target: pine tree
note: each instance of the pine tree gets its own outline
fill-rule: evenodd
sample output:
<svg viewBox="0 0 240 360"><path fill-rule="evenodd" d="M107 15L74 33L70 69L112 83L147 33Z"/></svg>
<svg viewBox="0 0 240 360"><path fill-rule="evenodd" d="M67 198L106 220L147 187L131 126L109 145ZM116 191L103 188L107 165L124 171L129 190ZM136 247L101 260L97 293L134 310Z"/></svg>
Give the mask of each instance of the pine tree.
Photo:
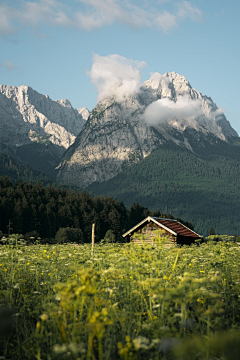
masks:
<svg viewBox="0 0 240 360"><path fill-rule="evenodd" d="M211 235L215 235L215 231L213 227L211 227L209 231L209 237Z"/></svg>

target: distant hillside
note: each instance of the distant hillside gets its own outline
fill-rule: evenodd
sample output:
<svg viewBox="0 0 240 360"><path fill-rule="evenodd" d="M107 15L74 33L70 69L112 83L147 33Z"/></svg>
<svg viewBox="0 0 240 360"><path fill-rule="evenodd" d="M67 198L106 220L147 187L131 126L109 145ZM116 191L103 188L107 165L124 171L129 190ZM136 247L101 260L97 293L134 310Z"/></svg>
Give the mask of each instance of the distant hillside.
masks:
<svg viewBox="0 0 240 360"><path fill-rule="evenodd" d="M215 228L216 233L225 234L240 234L240 223L239 219L240 207L240 148L239 137L231 144L221 141L214 146L199 147L197 151L199 156L170 142L162 146L140 162L129 167L112 179L100 184L95 182L86 188L97 195L112 196L128 206L135 200L150 209L157 209L165 213L170 213L174 216L182 218L193 223L197 232L206 236L211 226Z"/></svg>
<svg viewBox="0 0 240 360"><path fill-rule="evenodd" d="M33 183L36 182L40 182L43 184L41 185L46 185L50 183L53 184L54 180L48 176L37 170L32 169L31 167L23 163L17 163L9 154L1 153L0 154L0 179L2 175L7 175L14 183L18 180L21 182L29 182Z"/></svg>
<svg viewBox="0 0 240 360"><path fill-rule="evenodd" d="M24 163L18 163L14 158L7 154L0 152L0 179L2 175L7 175L10 180L14 183L17 181L29 183L35 184L33 183L41 182L42 186L45 187L49 184L53 186L59 186L63 189L68 189L77 190L81 191L81 189L72 184L64 184L58 183L52 178L40 171L34 169Z"/></svg>

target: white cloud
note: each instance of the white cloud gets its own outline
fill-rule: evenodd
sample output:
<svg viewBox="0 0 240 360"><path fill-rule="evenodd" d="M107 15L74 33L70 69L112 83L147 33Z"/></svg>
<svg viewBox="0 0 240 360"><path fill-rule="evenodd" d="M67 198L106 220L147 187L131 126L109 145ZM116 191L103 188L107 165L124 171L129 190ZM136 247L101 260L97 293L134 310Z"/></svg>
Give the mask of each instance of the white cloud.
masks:
<svg viewBox="0 0 240 360"><path fill-rule="evenodd" d="M11 23L11 17L9 13L9 10L5 5L1 5L0 3L0 35L5 35L14 32L14 28L12 24Z"/></svg>
<svg viewBox="0 0 240 360"><path fill-rule="evenodd" d="M190 18L193 21L202 21L203 19L202 13L196 6L190 5L192 4L188 1L181 1L183 2L179 4L178 8L178 12L177 14L180 19Z"/></svg>
<svg viewBox="0 0 240 360"><path fill-rule="evenodd" d="M35 28L44 23L51 26L72 27L87 30L91 30L118 22L131 26L139 28L145 28L143 27L154 28L166 32L179 25L177 24L186 18L190 18L194 21L201 19L202 15L200 10L188 1L179 2L176 10L174 6L177 3L170 1L165 1L153 0L146 6L145 1L141 0L137 2L133 0L79 0L74 2L74 6L69 2L63 2L63 0L38 0L32 1L22 0L17 6L11 5L0 5L0 35L4 35L19 30L19 27L30 26ZM164 7L166 2L174 5L171 11L167 11Z"/></svg>
<svg viewBox="0 0 240 360"><path fill-rule="evenodd" d="M146 108L144 112L143 117L147 124L154 125L163 122L167 120L172 120L176 119L181 120L191 120L195 119L200 115L202 115L202 108L201 110L202 102L201 100L194 100L190 99L186 96L179 96L176 102L167 98L163 98L156 101L152 103Z"/></svg>
<svg viewBox="0 0 240 360"><path fill-rule="evenodd" d="M6 66L8 70L17 70L18 68L19 67L15 67L15 66L9 59L6 63Z"/></svg>
<svg viewBox="0 0 240 360"><path fill-rule="evenodd" d="M97 54L94 54L92 67L88 74L90 77L92 82L96 87L99 93L97 100L98 102L109 96L115 95L116 101L120 101L124 99L125 94L132 95L138 92L140 84L141 78L140 68L144 67L147 64L144 62L136 61L128 59L122 56L115 54L110 55L106 56L101 56Z"/></svg>
<svg viewBox="0 0 240 360"><path fill-rule="evenodd" d="M166 11L165 11L157 16L154 20L156 27L162 29L165 33L171 29L177 26L177 19L176 15L170 13Z"/></svg>
<svg viewBox="0 0 240 360"><path fill-rule="evenodd" d="M8 60L4 63L0 63L0 67L4 69L4 68L10 71L15 70L19 70L19 68L14 65L10 60Z"/></svg>
<svg viewBox="0 0 240 360"><path fill-rule="evenodd" d="M0 68L1 68L5 69L4 68L10 71L15 70L19 70L19 68L14 65L10 60L8 60L4 63L0 63Z"/></svg>

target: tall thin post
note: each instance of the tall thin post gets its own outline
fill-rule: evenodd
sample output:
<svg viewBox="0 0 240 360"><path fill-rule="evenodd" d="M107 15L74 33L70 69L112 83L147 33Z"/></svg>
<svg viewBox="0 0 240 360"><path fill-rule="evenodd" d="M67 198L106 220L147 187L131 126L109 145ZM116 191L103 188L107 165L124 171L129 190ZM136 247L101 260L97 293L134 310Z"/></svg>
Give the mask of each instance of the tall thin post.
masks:
<svg viewBox="0 0 240 360"><path fill-rule="evenodd" d="M92 251L94 247L95 237L95 224L96 223L92 224Z"/></svg>

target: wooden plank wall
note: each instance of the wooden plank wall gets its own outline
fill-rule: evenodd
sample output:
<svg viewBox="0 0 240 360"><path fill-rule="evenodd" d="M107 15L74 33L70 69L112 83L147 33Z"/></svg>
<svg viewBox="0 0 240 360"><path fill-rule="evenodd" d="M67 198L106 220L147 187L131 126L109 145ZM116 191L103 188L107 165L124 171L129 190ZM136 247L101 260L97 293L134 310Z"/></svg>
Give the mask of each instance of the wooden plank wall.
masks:
<svg viewBox="0 0 240 360"><path fill-rule="evenodd" d="M161 230L155 223L151 222L142 226L139 230L134 233L141 234L144 236L148 236L147 239L144 239L142 240L135 237L134 234L130 237L130 242L141 245L144 243L145 244L154 245L154 238L155 238L157 234L155 233L160 230ZM176 237L164 230L165 234L170 237L166 240L165 245L169 247L173 246L176 242Z"/></svg>

